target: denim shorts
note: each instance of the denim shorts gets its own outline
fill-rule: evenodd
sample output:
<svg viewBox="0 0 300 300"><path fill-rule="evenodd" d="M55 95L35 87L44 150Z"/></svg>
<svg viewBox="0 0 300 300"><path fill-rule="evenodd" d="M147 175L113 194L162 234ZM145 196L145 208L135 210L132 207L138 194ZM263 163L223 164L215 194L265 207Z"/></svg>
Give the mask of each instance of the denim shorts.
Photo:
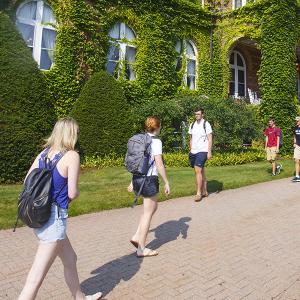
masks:
<svg viewBox="0 0 300 300"><path fill-rule="evenodd" d="M144 176L134 175L133 176L132 182L133 184L133 189L136 195L137 195L139 191L144 180L145 180L145 183L143 187L140 195L144 197L152 197L159 193L159 183L158 176L146 176L146 179Z"/></svg>
<svg viewBox="0 0 300 300"><path fill-rule="evenodd" d="M48 221L42 226L44 227L34 229L34 232L40 241L40 243L48 243L55 242L59 240L62 240L66 238L66 233L67 221L68 213L67 209L60 208L56 205L52 203L51 211L51 215ZM58 212L59 209L59 214Z"/></svg>
<svg viewBox="0 0 300 300"><path fill-rule="evenodd" d="M189 157L190 165L193 169L196 166L202 168L203 168L205 167L205 163L207 159L207 152L199 152L195 154L191 153L189 153Z"/></svg>

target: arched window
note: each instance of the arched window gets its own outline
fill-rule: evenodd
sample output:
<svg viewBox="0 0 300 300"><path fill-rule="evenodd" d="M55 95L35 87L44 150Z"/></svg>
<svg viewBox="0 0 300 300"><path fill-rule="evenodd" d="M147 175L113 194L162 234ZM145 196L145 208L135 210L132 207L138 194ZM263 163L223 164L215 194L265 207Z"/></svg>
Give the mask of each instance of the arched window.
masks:
<svg viewBox="0 0 300 300"><path fill-rule="evenodd" d="M183 57L186 57L186 68L184 78L184 83L189 89L194 90L196 89L197 63L197 55L196 48L193 42L184 40L182 41L178 41L176 45L176 50L179 55L178 56L176 64L176 71L179 71L182 67L182 61Z"/></svg>
<svg viewBox="0 0 300 300"><path fill-rule="evenodd" d="M237 9L245 5L246 5L247 1L248 0L233 0L232 5L233 3L233 9Z"/></svg>
<svg viewBox="0 0 300 300"><path fill-rule="evenodd" d="M54 51L56 38L56 34L55 29L50 25L56 23L54 15L52 10L49 5L44 2L40 0L36 0L32 1L26 1L21 4L18 8L16 14L16 25L27 45L31 50L34 58L38 64L41 69L45 70L49 70L53 64L54 58Z"/></svg>
<svg viewBox="0 0 300 300"><path fill-rule="evenodd" d="M245 61L242 55L242 54L237 51L233 51L231 54L229 64L230 62L231 75L230 86L229 90L231 96L240 97L245 97L246 93L246 66Z"/></svg>
<svg viewBox="0 0 300 300"><path fill-rule="evenodd" d="M136 36L133 30L128 26L124 23L117 22L112 28L109 32L110 40L110 44L108 56L108 61L106 66L107 72L119 78L120 72L124 67L126 79L131 80L135 80L135 73L134 68L136 53L136 47L134 43Z"/></svg>

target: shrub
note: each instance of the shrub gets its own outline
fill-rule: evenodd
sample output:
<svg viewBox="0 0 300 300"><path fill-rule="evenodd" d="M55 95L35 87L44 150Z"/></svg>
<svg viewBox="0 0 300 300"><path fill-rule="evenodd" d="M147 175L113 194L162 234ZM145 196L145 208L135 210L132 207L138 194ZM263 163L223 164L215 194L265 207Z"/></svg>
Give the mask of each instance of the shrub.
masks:
<svg viewBox="0 0 300 300"><path fill-rule="evenodd" d="M0 182L13 182L20 181L25 175L29 167L40 148L43 137L48 134L55 120L53 106L45 99L45 84L43 76L33 59L30 51L16 30L14 24L10 21L9 17L0 11L0 154Z"/></svg>
<svg viewBox="0 0 300 300"><path fill-rule="evenodd" d="M113 77L102 71L93 75L87 82L83 88L77 101L74 105L71 115L79 122L80 130L79 145L84 155L93 156L103 156L112 153L121 154L125 153L127 141L133 130L132 119L132 115L121 88L118 83Z"/></svg>
<svg viewBox="0 0 300 300"><path fill-rule="evenodd" d="M261 137L262 129L256 117L255 112L252 108L243 101L236 101L230 98L228 99L214 99L203 96L181 95L174 100L181 106L182 116L180 118L188 124L194 121L194 113L195 109L201 107L204 109L205 119L212 125L214 138L214 148L224 150L232 147L236 147L240 146L244 143L251 143L252 140ZM186 125L186 132L188 128Z"/></svg>

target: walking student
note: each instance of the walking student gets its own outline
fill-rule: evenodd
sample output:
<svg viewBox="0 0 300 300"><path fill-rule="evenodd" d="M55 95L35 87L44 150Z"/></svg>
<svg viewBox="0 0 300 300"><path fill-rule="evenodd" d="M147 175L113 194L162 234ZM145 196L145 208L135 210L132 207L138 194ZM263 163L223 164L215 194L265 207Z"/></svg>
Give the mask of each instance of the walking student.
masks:
<svg viewBox="0 0 300 300"><path fill-rule="evenodd" d="M162 141L156 137L160 134L161 124L160 120L156 117L148 117L145 122L146 133L152 138L150 153L150 167L146 176L146 177L139 175L133 175L132 181L128 187L128 192L134 191L137 196L141 188L141 194L143 197L143 212L136 232L133 236L130 242L137 248L137 257L144 257L155 256L159 253L153 249L146 248L146 240L149 230L152 217L157 209L157 204L159 189L159 184L158 173L164 181L164 191L166 195L170 195L170 188L164 165L162 157ZM142 186L144 178L145 180L144 186Z"/></svg>
<svg viewBox="0 0 300 300"><path fill-rule="evenodd" d="M80 166L79 154L74 150L79 130L77 122L74 119L66 117L57 121L50 136L46 141L45 149L37 156L27 174L26 178L34 168L43 168L46 160L49 165L54 167L52 173L52 184L51 191L52 199L55 199L55 203L52 203L50 219L41 227L33 230L39 241L38 248L31 268L27 277L25 285L19 296L18 300L30 300L35 298L42 283L47 273L57 256L61 259L64 267L64 274L65 280L74 299L79 300L93 300L100 299L102 295L100 292L93 295L85 296L81 290L77 270L76 263L77 257L66 234L69 201L71 201L78 197L79 193L78 186L78 181Z"/></svg>
<svg viewBox="0 0 300 300"><path fill-rule="evenodd" d="M300 168L299 164L300 158L300 116L298 116L294 119L296 120L296 125L294 129L294 153L295 171L295 177L291 180L294 182L300 182Z"/></svg>
<svg viewBox="0 0 300 300"><path fill-rule="evenodd" d="M280 173L282 168L282 164L276 164L276 159L279 152L280 138L280 134L281 128L277 127L276 126L274 118L270 118L268 124L268 128L265 129L264 134L266 138L265 139L265 148L267 156L267 161L271 162L272 168L272 176L274 176Z"/></svg>
<svg viewBox="0 0 300 300"><path fill-rule="evenodd" d="M193 201L197 202L201 201L203 197L208 197L207 182L205 174L205 161L212 158L212 130L211 126L208 121L204 119L204 108L200 108L195 110L195 121L191 124L189 128L190 140L190 151L189 158L191 167L193 167L195 172L196 182L196 194Z"/></svg>

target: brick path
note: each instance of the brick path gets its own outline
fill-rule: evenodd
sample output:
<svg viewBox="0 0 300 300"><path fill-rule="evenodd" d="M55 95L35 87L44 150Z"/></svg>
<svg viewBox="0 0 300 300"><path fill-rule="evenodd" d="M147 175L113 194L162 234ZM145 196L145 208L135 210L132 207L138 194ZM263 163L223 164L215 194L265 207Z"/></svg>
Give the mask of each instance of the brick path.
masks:
<svg viewBox="0 0 300 300"><path fill-rule="evenodd" d="M149 238L150 246L158 249L160 254L156 257L142 259L136 258L129 240L137 225L141 212L141 206L134 209L128 208L69 218L69 237L78 255L78 270L84 291L94 292L99 289L105 293L105 299L200 299L230 299L268 299L285 300L300 299L300 184L291 183L289 178L271 182L223 192L213 195L199 203L194 203L190 196L160 203L158 212L154 218ZM14 233L10 230L0 230L0 299L16 299L31 264L37 245L36 240L29 228L21 228ZM70 294L64 282L61 262L57 259L50 270L38 295L38 299L70 299Z"/></svg>

